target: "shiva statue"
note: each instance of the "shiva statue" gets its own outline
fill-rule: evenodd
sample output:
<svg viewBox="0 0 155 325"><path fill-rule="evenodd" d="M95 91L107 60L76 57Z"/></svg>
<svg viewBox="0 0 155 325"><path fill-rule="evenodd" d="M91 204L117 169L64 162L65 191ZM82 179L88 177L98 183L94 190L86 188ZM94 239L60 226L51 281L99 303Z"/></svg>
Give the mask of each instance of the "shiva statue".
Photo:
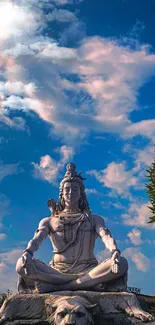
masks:
<svg viewBox="0 0 155 325"><path fill-rule="evenodd" d="M60 189L58 203L53 199L48 200L48 206L51 212L50 216L42 219L33 237L29 242L21 257L17 260L16 270L19 275L18 284L18 293L44 293L56 291L73 290L110 291L127 291L127 275L128 265L127 261L121 254L114 239L105 224L104 219L100 216L92 214L87 200L83 181L85 180L80 173L76 173L76 164L69 163L64 177L60 184ZM48 235L53 247L53 257L48 266L40 260L33 258L34 254L39 248L42 242ZM95 242L98 236L99 236L111 254L109 258L99 263L94 254L94 248Z"/></svg>

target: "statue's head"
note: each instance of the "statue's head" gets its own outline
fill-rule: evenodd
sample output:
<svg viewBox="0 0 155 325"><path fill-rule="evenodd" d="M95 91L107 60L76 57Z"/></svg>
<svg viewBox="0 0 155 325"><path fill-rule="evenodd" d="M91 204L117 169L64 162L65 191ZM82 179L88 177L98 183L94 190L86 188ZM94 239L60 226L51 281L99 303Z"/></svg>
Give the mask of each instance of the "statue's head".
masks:
<svg viewBox="0 0 155 325"><path fill-rule="evenodd" d="M96 304L92 305L88 300L82 297L78 297L74 296L69 298L65 297L58 299L52 307L53 311L54 311L52 315L51 316L51 323L55 325L93 325L94 323L93 318L91 313L96 310Z"/></svg>
<svg viewBox="0 0 155 325"><path fill-rule="evenodd" d="M78 174L76 171L76 165L72 163L69 163L66 168L67 170L63 179L60 184L59 201L58 200L59 210L61 211L66 207L71 205L73 206L77 206L78 204L78 207L81 211L89 209L89 205L86 197L85 188L83 182L84 179L81 175L81 173Z"/></svg>

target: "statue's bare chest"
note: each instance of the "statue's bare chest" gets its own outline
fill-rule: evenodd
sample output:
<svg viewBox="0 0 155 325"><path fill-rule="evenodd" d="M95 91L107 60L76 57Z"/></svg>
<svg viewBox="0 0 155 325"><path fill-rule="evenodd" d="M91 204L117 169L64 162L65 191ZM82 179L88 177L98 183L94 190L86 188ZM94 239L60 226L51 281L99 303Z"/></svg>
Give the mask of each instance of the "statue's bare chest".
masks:
<svg viewBox="0 0 155 325"><path fill-rule="evenodd" d="M87 234L93 231L93 224L92 220L88 215L84 214L77 214L79 215L71 216L63 216L65 215L53 216L51 219L50 226L51 224L51 237L57 241L58 240L67 244L68 243L72 243L72 245L75 245L79 239L80 236L86 232L87 232Z"/></svg>
<svg viewBox="0 0 155 325"><path fill-rule="evenodd" d="M63 223L60 217L55 216L53 217L52 218L52 219L50 223L51 229L51 233L55 233L62 232L64 227Z"/></svg>
<svg viewBox="0 0 155 325"><path fill-rule="evenodd" d="M50 225L51 231L52 233L59 232L63 232L64 228L69 229L67 230L72 229L72 231L76 230L77 226L78 227L83 230L87 231L92 230L92 221L88 216L82 215L77 215L77 218L75 215L74 217L68 216L58 215L60 216L54 216L51 218Z"/></svg>

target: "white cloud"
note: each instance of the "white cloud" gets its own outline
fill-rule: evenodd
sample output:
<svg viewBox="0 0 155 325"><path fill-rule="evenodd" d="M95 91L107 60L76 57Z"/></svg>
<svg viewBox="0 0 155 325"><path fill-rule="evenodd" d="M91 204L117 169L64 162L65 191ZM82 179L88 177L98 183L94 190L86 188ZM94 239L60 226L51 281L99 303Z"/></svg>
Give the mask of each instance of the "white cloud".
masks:
<svg viewBox="0 0 155 325"><path fill-rule="evenodd" d="M36 0L12 0L13 3L17 5L25 7L26 6L32 10L32 9L35 10L41 9L45 8L45 5L47 9L52 9L54 8L53 4L53 0L38 0L40 1ZM59 0L58 1L59 3Z"/></svg>
<svg viewBox="0 0 155 325"><path fill-rule="evenodd" d="M138 145L138 149L134 143L134 145L130 144L125 144L123 151L129 155L134 159L134 166L132 169L133 172L136 176L137 174L137 184L135 185L135 189L138 190L145 190L146 192L146 187L145 187L147 172L148 167L150 167L152 162L153 162L154 156L154 138L152 138L147 145L143 146L140 150Z"/></svg>
<svg viewBox="0 0 155 325"><path fill-rule="evenodd" d="M155 119L151 119L149 120L145 120L135 123L134 123L126 128L125 137L126 138L131 138L135 136L141 135L141 136L150 138L155 137Z"/></svg>
<svg viewBox="0 0 155 325"><path fill-rule="evenodd" d="M57 5L61 5L72 4L77 4L84 1L85 0L53 0L51 1Z"/></svg>
<svg viewBox="0 0 155 325"><path fill-rule="evenodd" d="M51 12L53 13L48 14L48 20L51 21L56 21L54 20L61 22L73 22L77 20L77 19L74 13L68 10L62 9L56 9L56 8Z"/></svg>
<svg viewBox="0 0 155 325"><path fill-rule="evenodd" d="M8 288L9 289L15 293L17 292L17 281L18 277L16 272L15 269L15 265L18 259L19 258L20 258L23 252L23 250L21 249L13 249L9 251L4 253L0 253L0 281L1 285L0 288L1 292L6 292Z"/></svg>
<svg viewBox="0 0 155 325"><path fill-rule="evenodd" d="M10 201L8 199L4 194L0 194L0 228L1 228L3 227L2 223L1 223L3 219L8 213Z"/></svg>
<svg viewBox="0 0 155 325"><path fill-rule="evenodd" d="M128 122L128 113L135 109L137 106L137 96L139 87L143 84L150 74L155 73L154 68L150 71L151 65L155 63L155 55L150 56L147 47L143 46L135 50L131 50L130 48L117 43L117 41L113 41L106 39L102 39L97 37L84 41L81 49L84 59L80 66L81 72L86 77L82 78L85 82L81 83L81 87L85 88L95 101L95 108L97 112L97 116L101 118L103 122L112 123L120 125L123 123L125 128ZM140 64L145 65L145 70L141 69Z"/></svg>
<svg viewBox="0 0 155 325"><path fill-rule="evenodd" d="M122 209L125 209L125 207L122 203L118 202L118 199L117 202L113 202L109 203L113 206L114 206L115 209L120 209L118 210Z"/></svg>
<svg viewBox="0 0 155 325"><path fill-rule="evenodd" d="M141 231L135 228L133 230L132 228L132 232L131 230L127 235L130 239L130 240L134 245L138 245L142 244L141 233Z"/></svg>
<svg viewBox="0 0 155 325"><path fill-rule="evenodd" d="M14 174L18 172L18 164L5 164L1 162L0 163L0 181L2 181L2 179L10 175Z"/></svg>
<svg viewBox="0 0 155 325"><path fill-rule="evenodd" d="M120 195L126 192L130 187L135 186L135 185L137 181L136 177L134 177L133 172L132 170L126 170L126 167L124 162L120 163L111 162L105 169L99 171L95 170L92 170L88 172L91 175L95 176L97 180L101 183L106 187L111 189L115 191Z"/></svg>
<svg viewBox="0 0 155 325"><path fill-rule="evenodd" d="M8 116L4 114L4 116L0 111L0 123L4 123L11 128L16 128L18 130L28 130L28 127L27 127L24 119L20 117L9 118Z"/></svg>
<svg viewBox="0 0 155 325"><path fill-rule="evenodd" d="M89 194L87 195L92 194L96 194L94 195L98 194L97 190L94 188L86 188L85 190L86 194Z"/></svg>
<svg viewBox="0 0 155 325"><path fill-rule="evenodd" d="M58 166L56 162L53 158L48 155L41 157L40 162L40 164L33 163L34 169L34 177L43 179L49 182L51 182L56 179L58 172Z"/></svg>
<svg viewBox="0 0 155 325"><path fill-rule="evenodd" d="M21 258L21 256L23 252L23 250L21 249L14 249L8 252L2 253L0 253L0 260L3 262L10 264L15 264L17 261L20 256Z"/></svg>
<svg viewBox="0 0 155 325"><path fill-rule="evenodd" d="M0 240L2 240L6 239L7 235L4 233L0 233Z"/></svg>
<svg viewBox="0 0 155 325"><path fill-rule="evenodd" d="M146 272L150 269L151 265L151 260L138 250L138 249L134 247L130 247L126 249L122 252L122 255L128 259L128 258L132 260L132 261L135 265L137 269L138 270L142 272Z"/></svg>
<svg viewBox="0 0 155 325"><path fill-rule="evenodd" d="M65 45L67 46L71 43L76 45L77 43L81 43L82 39L84 39L86 35L86 28L85 23L77 19L78 20L76 20L69 24L68 25L63 31L61 34L60 39L60 43Z"/></svg>
<svg viewBox="0 0 155 325"><path fill-rule="evenodd" d="M59 173L63 168L66 163L70 161L70 160L73 156L73 149L64 145L59 149L55 150L60 153L60 159L58 162L48 155L43 156L40 160L40 164L32 163L34 167L34 177L39 178L40 178L49 182L49 183L54 182L55 182L59 174Z"/></svg>
<svg viewBox="0 0 155 325"><path fill-rule="evenodd" d="M71 147L69 147L65 145L64 145L60 147L61 163L64 164L71 160L74 154L73 148ZM58 150L57 151L58 153Z"/></svg>
<svg viewBox="0 0 155 325"><path fill-rule="evenodd" d="M13 0L13 2L19 5L25 6L27 5L29 7L33 7L37 9L38 8L42 9L45 8L47 9L52 8L52 9L56 6L63 6L69 4L77 4L85 0L39 0L39 3L38 0Z"/></svg>
<svg viewBox="0 0 155 325"><path fill-rule="evenodd" d="M17 293L17 279L18 281L17 275L15 271L15 268L9 266L3 262L0 262L0 283L1 283L0 287L1 293L6 293L8 289L12 291L10 292Z"/></svg>
<svg viewBox="0 0 155 325"><path fill-rule="evenodd" d="M4 96L1 105L4 110L0 113L4 115L3 122L12 127L18 127L18 121L9 122L9 110L16 110L34 111L42 119L51 124L53 132L69 142L84 139L91 130L101 133L109 132L118 133L122 136L134 136L136 132L136 125L140 133L150 137L153 131L153 122L143 121L133 124L129 119L129 113L138 107L137 100L140 88L148 79L155 74L155 56L147 46L136 44L134 50L130 45L130 39L128 46L119 40L114 40L98 37L85 37L78 48L63 47L48 36L43 36L42 31L47 25L49 16L59 20L66 19L73 19L73 13L58 8L46 15L42 8L52 4L57 6L72 3L77 3L77 1L62 0L50 2L43 0L38 6L38 1L15 0L13 3L9 1L1 1L1 27L4 32L2 33L1 51L0 55L3 59L4 64L0 68L3 75L2 96ZM69 81L72 94L67 94L67 78ZM77 75L77 82L70 81L72 74ZM25 21L29 21L29 26L25 29ZM77 99L81 98L80 104L77 105ZM75 20L74 30L78 28ZM27 90L28 85L32 86ZM6 92L9 92L6 99ZM85 99L88 98L88 105ZM145 124L150 125L145 128Z"/></svg>
<svg viewBox="0 0 155 325"><path fill-rule="evenodd" d="M24 84L24 83L20 81L13 82L7 81L9 82L0 82L0 93L2 92L4 96L13 95L23 95L30 96L30 97L34 94L36 87L34 83L32 83Z"/></svg>
<svg viewBox="0 0 155 325"><path fill-rule="evenodd" d="M150 166L153 161L154 157L154 145L152 140L149 144L142 149L134 149L135 164L136 164L138 168L139 166L139 169L141 169L143 164L145 167L145 175L146 173L146 166Z"/></svg>
<svg viewBox="0 0 155 325"><path fill-rule="evenodd" d="M122 217L123 223L126 225L134 226L151 229L154 229L155 226L153 225L148 224L149 218L151 214L151 213L148 207L149 206L149 202L145 203L133 203L135 202L131 203L127 211L127 213L123 214Z"/></svg>
<svg viewBox="0 0 155 325"><path fill-rule="evenodd" d="M5 110L8 106L10 110L14 110L33 111L38 114L40 118L48 122L53 122L53 117L52 106L49 106L48 102L43 102L34 97L35 98L27 98L29 97L22 98L18 96L12 95L10 97L6 97L8 98L4 101L3 100L2 106ZM11 127L15 126L18 129L25 129L25 124L23 118L19 117L16 117L11 120L8 116L4 115L0 115L0 120L5 122L7 122L5 123ZM45 109L46 106L46 111Z"/></svg>
<svg viewBox="0 0 155 325"><path fill-rule="evenodd" d="M144 23L138 20L136 20L136 22L132 27L130 31L130 35L133 39L134 38L138 39L141 33L145 28L145 27Z"/></svg>
<svg viewBox="0 0 155 325"><path fill-rule="evenodd" d="M99 263L103 262L105 260L110 257L110 253L106 247L105 249L96 254L96 257Z"/></svg>
<svg viewBox="0 0 155 325"><path fill-rule="evenodd" d="M40 49L39 48L39 52L38 56L42 58L49 58L53 60L52 62L55 64L61 64L62 61L63 66L66 61L68 61L68 63L73 60L76 60L77 58L76 50L68 48L58 46L58 44L53 42L53 43L44 44L46 45Z"/></svg>
<svg viewBox="0 0 155 325"><path fill-rule="evenodd" d="M27 37L27 35L33 34L37 29L40 25L39 18L40 18L38 14L34 12L33 13L26 7L18 6L9 1L1 1L0 6L0 28L1 32L0 39L3 41L7 40L12 37L16 38L17 41L19 36L20 37ZM25 21L28 21L29 23L25 29Z"/></svg>

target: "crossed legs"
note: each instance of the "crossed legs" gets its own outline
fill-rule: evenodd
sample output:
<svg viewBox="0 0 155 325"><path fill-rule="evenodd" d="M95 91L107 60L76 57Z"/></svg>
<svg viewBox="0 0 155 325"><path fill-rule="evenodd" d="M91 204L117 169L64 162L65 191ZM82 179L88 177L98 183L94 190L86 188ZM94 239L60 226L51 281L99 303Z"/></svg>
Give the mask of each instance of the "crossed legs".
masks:
<svg viewBox="0 0 155 325"><path fill-rule="evenodd" d="M63 273L50 266L47 265L39 260L35 259L32 260L33 262L30 269L27 266L27 274L25 274L25 270L23 267L20 259L17 261L16 270L20 275L20 283L22 283L23 278L27 287L33 286L37 287L39 292L45 292L65 290L88 290L102 283L108 283L122 276L127 272L128 266L127 260L125 258L121 257L118 274L112 273L112 261L110 258L107 260L101 263L83 275Z"/></svg>

